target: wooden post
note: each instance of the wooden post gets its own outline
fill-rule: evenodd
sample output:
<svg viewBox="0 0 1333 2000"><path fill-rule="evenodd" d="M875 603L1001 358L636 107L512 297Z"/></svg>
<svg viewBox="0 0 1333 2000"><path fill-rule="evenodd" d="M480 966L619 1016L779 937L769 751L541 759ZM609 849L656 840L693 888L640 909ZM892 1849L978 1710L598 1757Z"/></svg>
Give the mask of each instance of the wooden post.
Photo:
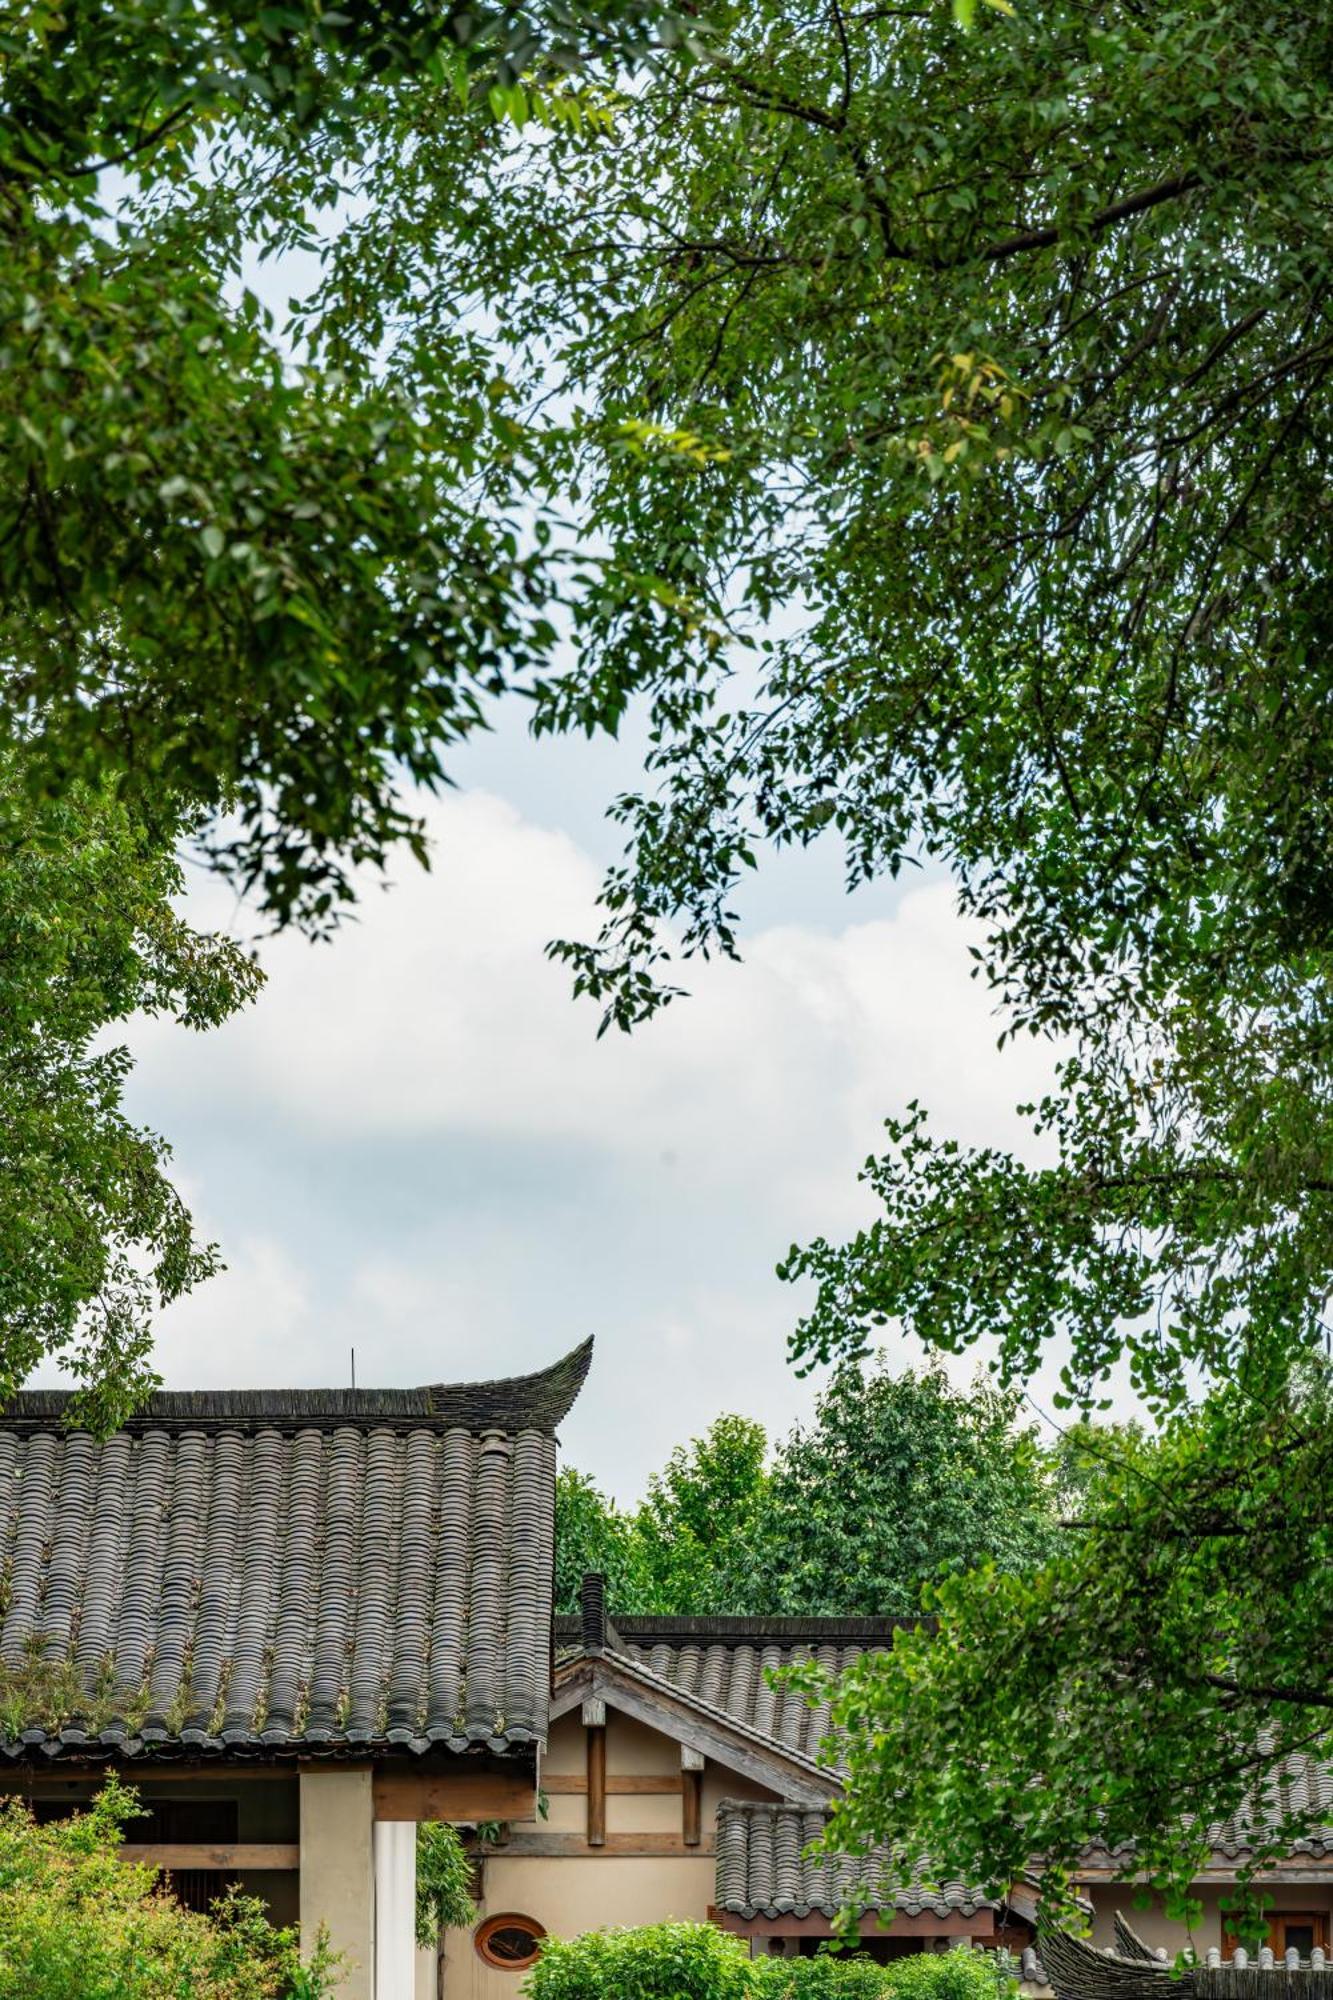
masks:
<svg viewBox="0 0 1333 2000"><path fill-rule="evenodd" d="M592 1698L582 1704L582 1717L585 1729L587 1783L586 1835L588 1846L604 1847L606 1836L606 1708L604 1700Z"/></svg>
<svg viewBox="0 0 1333 2000"><path fill-rule="evenodd" d="M705 1759L703 1753L681 1746L682 1838L686 1847L698 1847L701 1839L702 1802L702 1788Z"/></svg>

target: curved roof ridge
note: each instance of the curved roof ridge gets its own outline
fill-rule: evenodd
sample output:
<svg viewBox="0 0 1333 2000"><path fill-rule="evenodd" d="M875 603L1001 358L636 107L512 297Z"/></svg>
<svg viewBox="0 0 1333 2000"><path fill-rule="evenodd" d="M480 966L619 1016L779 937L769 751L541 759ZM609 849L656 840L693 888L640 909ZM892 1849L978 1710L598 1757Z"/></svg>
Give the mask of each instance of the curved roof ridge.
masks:
<svg viewBox="0 0 1333 2000"><path fill-rule="evenodd" d="M408 1389L327 1389L156 1391L120 1428L125 1431L332 1430L341 1428L462 1429L477 1435L487 1432L554 1431L573 1405L591 1364L594 1343L591 1337L545 1369L518 1376L461 1384L430 1384ZM16 1393L0 1411L0 1431L26 1433L75 1428L67 1423L78 1392L35 1390Z"/></svg>

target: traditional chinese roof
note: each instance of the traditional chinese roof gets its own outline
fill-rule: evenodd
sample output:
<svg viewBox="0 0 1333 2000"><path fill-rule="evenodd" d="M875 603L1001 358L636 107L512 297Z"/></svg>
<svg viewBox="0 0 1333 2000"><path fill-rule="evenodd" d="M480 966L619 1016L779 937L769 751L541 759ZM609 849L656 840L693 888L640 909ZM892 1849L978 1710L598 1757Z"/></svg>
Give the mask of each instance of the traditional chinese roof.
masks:
<svg viewBox="0 0 1333 2000"><path fill-rule="evenodd" d="M69 1399L36 1392L16 1398L0 1418L0 1750L11 1758L265 1757L488 1752L531 1757L548 1724L556 1426L569 1409L590 1365L591 1341L545 1372L504 1381L403 1390L171 1393L154 1396L125 1428L104 1441L68 1427Z"/></svg>
<svg viewBox="0 0 1333 2000"><path fill-rule="evenodd" d="M970 1916L996 1906L981 1891L954 1880L928 1881L922 1868L905 1881L900 1870L896 1875L886 1852L877 1850L864 1857L840 1857L835 1861L808 1857L803 1851L824 1832L827 1815L782 1804L723 1801L717 1811L716 1907L738 1917L818 1916L830 1920L852 1902L869 1915L892 1906L900 1915Z"/></svg>
<svg viewBox="0 0 1333 2000"><path fill-rule="evenodd" d="M1319 1949L1302 1962L1293 1950L1284 1961L1265 1948L1254 1964L1238 1949L1233 1960L1224 1963L1215 1949L1200 1963L1173 1965L1144 1945L1121 1916L1116 1917L1117 1951L1105 1951L1052 1926L1039 1927L1040 1964L1057 2000L1280 2000L1333 2000L1333 1968Z"/></svg>
<svg viewBox="0 0 1333 2000"><path fill-rule="evenodd" d="M770 1685L770 1672L812 1659L836 1677L864 1655L891 1647L896 1630L919 1620L896 1618L709 1616L610 1616L605 1602L604 1579L595 1574L584 1577L581 1613L556 1617L555 1639L562 1680L570 1680L579 1663L600 1662L602 1675L642 1684L646 1691L676 1697L679 1723L687 1711L703 1723L714 1719L729 1725L737 1741L770 1753L770 1769L734 1760L734 1766L784 1794L792 1819L782 1832L787 1841L795 1821L821 1809L839 1782L838 1744L826 1700L812 1708L798 1693ZM1274 1828L1298 1815L1307 1822L1304 1836L1283 1845L1283 1853L1333 1859L1333 1765L1302 1753L1289 1758L1233 1816L1209 1828L1212 1879L1230 1879L1238 1864L1271 1844ZM1086 1880L1128 1878L1134 1874L1134 1851L1090 1846L1078 1871ZM670 1727L672 1717L639 1710L644 1721Z"/></svg>

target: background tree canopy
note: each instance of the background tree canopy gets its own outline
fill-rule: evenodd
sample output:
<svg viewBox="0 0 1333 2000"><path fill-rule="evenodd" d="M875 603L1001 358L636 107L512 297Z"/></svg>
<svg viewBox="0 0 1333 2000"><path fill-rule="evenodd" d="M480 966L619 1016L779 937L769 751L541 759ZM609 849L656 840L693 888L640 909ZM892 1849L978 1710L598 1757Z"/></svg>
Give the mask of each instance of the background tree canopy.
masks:
<svg viewBox="0 0 1333 2000"><path fill-rule="evenodd" d="M978 1383L969 1394L958 1392L939 1371L898 1373L848 1364L835 1373L809 1426L795 1428L767 1461L762 1427L736 1415L719 1418L705 1437L673 1452L637 1507L618 1511L572 1466L559 1473L557 1512L557 1607L577 1611L582 1574L604 1571L611 1614L897 1615L919 1609L926 1582L990 1559L1004 1574L1030 1570L1062 1542L1058 1521L1065 1463L1040 1450L1032 1433L1017 1426L1017 1398Z"/></svg>
<svg viewBox="0 0 1333 2000"><path fill-rule="evenodd" d="M949 1352L991 1335L1007 1382L1060 1341L1070 1402L1095 1404L1119 1359L1163 1433L1109 1472L1074 1550L1012 1582L986 1571L943 1590L941 1642L890 1654L848 1691L860 1830L916 1842L965 1875L1027 1844L1057 1864L1094 1832L1133 1827L1161 1870L1191 1866L1199 1812L1226 1812L1263 1767L1326 1741L1333 1703L1331 1520L1323 1303L1333 1283L1329 913L1333 751L1327 633L1333 18L1232 0L987 7L965 34L946 5L852 8L837 0L718 0L687 47L624 70L657 31L635 8L614 14L611 40L568 33L565 13L497 9L474 39L456 16L353 7L332 25L312 9L30 11L7 58L0 132L0 647L11 741L31 796L117 782L127 811L234 812L214 850L279 921L331 922L354 864L420 838L397 778L437 781L448 745L519 688L540 731L616 729L632 702L649 712L646 789L616 803L629 848L607 883L605 935L557 946L611 1021L634 1026L670 996L679 954L737 949L731 892L763 844L841 837L853 880L927 859L951 869L1006 1031L1051 1036L1060 1065L1034 1120L1042 1158L962 1150L915 1105L897 1106L871 1179L883 1216L849 1243L797 1247L784 1268L817 1288L792 1346L800 1362L859 1355L889 1321ZM325 276L293 318L301 366L280 360L254 301L227 288L245 247L320 249ZM1159 1615L1145 1628L1138 1563L1150 1564ZM113 216L107 162L127 181Z"/></svg>

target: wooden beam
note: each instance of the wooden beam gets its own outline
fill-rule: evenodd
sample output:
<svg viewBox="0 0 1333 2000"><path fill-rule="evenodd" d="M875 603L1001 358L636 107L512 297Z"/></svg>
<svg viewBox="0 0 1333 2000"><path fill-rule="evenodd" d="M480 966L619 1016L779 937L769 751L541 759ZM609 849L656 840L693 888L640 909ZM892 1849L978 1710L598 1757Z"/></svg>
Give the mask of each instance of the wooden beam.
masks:
<svg viewBox="0 0 1333 2000"><path fill-rule="evenodd" d="M634 1774L618 1775L610 1772L605 1780L607 1796L679 1795L682 1789L679 1774ZM562 1774L542 1775L540 1788L552 1796L566 1795L585 1796L589 1787L586 1774Z"/></svg>
<svg viewBox="0 0 1333 2000"><path fill-rule="evenodd" d="M587 1782L586 1833L588 1847L599 1848L606 1844L606 1728L604 1718L601 1723L593 1723L585 1729Z"/></svg>
<svg viewBox="0 0 1333 2000"><path fill-rule="evenodd" d="M607 1833L600 1844L594 1846L575 1833L530 1832L525 1829L513 1833L502 1846L490 1851L497 1857L545 1858L568 1857L648 1857L693 1859L714 1854L715 1844L712 1834L701 1837L698 1847L687 1847L680 1835L645 1833Z"/></svg>
<svg viewBox="0 0 1333 2000"><path fill-rule="evenodd" d="M697 1769L690 1768L682 1772L682 1834L685 1846L696 1849L700 1846L701 1834L703 1772Z"/></svg>
<svg viewBox="0 0 1333 2000"><path fill-rule="evenodd" d="M241 1871L287 1871L300 1869L299 1843L235 1843L231 1844L185 1843L157 1844L123 1843L118 1850L120 1858L172 1870Z"/></svg>
<svg viewBox="0 0 1333 2000"><path fill-rule="evenodd" d="M379 1821L444 1821L463 1822L534 1819L537 1815L536 1782L528 1770L484 1769L473 1771L424 1771L376 1769L372 1787L374 1818Z"/></svg>
<svg viewBox="0 0 1333 2000"><path fill-rule="evenodd" d="M926 1913L915 1917L897 1914L889 1925L881 1924L873 1912L860 1917L858 1934L866 1938L966 1937L977 1942L992 1941L995 1935L994 1911L980 1909L970 1917L955 1914L943 1917ZM786 1936L828 1938L834 1934L830 1919L813 1913L803 1918L792 1915L743 1917L714 1907L708 1910L709 1920L724 1930L747 1936Z"/></svg>

